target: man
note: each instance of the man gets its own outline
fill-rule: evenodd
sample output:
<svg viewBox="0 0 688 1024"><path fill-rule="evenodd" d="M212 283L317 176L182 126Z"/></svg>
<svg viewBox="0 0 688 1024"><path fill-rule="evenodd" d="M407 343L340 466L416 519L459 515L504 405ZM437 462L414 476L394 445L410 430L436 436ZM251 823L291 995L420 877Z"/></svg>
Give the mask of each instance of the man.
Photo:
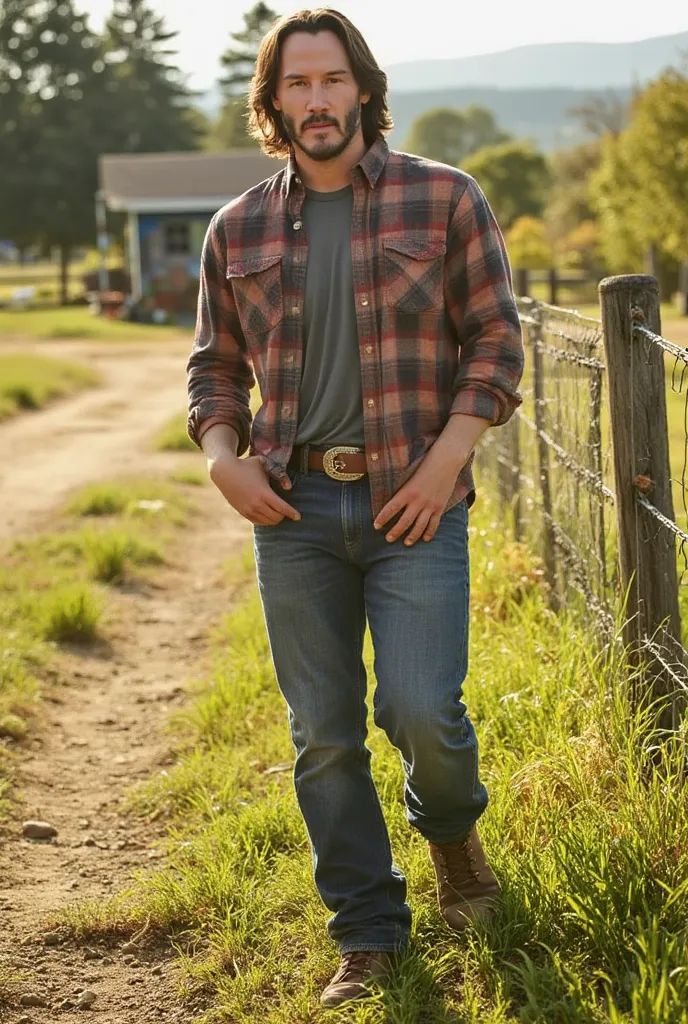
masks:
<svg viewBox="0 0 688 1024"><path fill-rule="evenodd" d="M258 580L278 683L286 700L296 754L295 788L312 844L317 888L332 915L327 928L341 951L341 966L321 997L327 1007L369 994L371 984L387 975L409 940L410 920L405 878L393 862L388 835L369 767L362 646L367 618L375 650L375 719L402 754L408 820L428 840L444 919L457 931L494 911L500 888L481 847L475 824L487 805L487 793L479 781L476 736L460 696L467 667L469 574L467 532L468 509L475 497L471 468L474 446L487 427L505 423L521 401L522 343L503 240L485 199L473 179L449 167L388 150L383 134L392 126L386 104L386 80L358 30L336 10L302 11L277 22L262 42L251 92L251 128L267 153L288 159L288 167L225 206L210 224L203 255L197 334L189 363L190 435L206 453L211 478L232 506L254 524ZM248 398L256 373L263 404L252 426Z"/></svg>

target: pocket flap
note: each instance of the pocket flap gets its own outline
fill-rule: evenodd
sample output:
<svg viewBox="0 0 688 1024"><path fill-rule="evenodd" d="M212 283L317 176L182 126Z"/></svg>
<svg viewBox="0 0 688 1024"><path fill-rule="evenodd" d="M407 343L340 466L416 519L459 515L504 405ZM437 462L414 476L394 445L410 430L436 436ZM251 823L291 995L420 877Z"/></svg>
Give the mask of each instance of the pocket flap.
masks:
<svg viewBox="0 0 688 1024"><path fill-rule="evenodd" d="M417 239L401 237L394 239L383 241L383 247L418 260L430 260L442 256L446 253L446 239L442 238L417 240Z"/></svg>
<svg viewBox="0 0 688 1024"><path fill-rule="evenodd" d="M226 274L227 278L243 278L263 271L280 262L284 255L281 253L266 254L253 257L246 257L241 259L228 262Z"/></svg>

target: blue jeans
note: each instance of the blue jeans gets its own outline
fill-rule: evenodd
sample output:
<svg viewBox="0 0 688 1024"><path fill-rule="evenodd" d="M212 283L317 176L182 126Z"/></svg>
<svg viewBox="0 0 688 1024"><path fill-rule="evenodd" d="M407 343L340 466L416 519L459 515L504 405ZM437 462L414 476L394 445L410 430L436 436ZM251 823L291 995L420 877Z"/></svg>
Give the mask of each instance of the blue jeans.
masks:
<svg viewBox="0 0 688 1024"><path fill-rule="evenodd" d="M444 515L434 539L406 548L401 540L388 544L384 530L375 531L367 478L342 484L319 472L291 473L292 491L276 490L302 514L299 523L286 519L274 527L255 527L255 548L259 587L278 684L286 700L296 757L294 775L297 798L311 839L316 886L331 916L327 930L342 950L400 950L407 945L412 917L406 901L406 879L393 862L388 833L371 773L367 736L366 675L362 655L367 616L375 654L374 719L400 753L405 776L404 795L408 820L428 840L441 844L461 839L485 810L488 794L478 778L477 737L460 696L467 668L469 584L467 507L465 499Z"/></svg>

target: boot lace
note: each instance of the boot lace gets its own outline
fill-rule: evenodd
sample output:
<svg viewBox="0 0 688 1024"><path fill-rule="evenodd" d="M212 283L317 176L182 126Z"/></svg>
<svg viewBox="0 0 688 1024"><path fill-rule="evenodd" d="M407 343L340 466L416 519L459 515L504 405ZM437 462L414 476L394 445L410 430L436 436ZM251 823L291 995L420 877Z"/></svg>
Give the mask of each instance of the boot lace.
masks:
<svg viewBox="0 0 688 1024"><path fill-rule="evenodd" d="M470 841L467 839L460 843L450 844L445 844L437 848L446 882L458 890L463 884L472 880L479 880L480 872L475 869L475 858Z"/></svg>

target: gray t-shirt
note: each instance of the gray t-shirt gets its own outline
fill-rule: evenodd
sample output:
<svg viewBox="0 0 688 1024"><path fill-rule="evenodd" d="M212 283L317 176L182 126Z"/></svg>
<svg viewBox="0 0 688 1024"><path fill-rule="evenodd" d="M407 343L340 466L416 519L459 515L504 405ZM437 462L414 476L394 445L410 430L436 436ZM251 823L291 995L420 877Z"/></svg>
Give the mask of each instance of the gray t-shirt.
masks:
<svg viewBox="0 0 688 1024"><path fill-rule="evenodd" d="M302 212L309 247L304 300L304 358L299 400L299 415L295 444L337 445L344 444L364 445L361 375L351 255L351 222L353 207L353 188L349 186L336 192L324 193L307 190Z"/></svg>

